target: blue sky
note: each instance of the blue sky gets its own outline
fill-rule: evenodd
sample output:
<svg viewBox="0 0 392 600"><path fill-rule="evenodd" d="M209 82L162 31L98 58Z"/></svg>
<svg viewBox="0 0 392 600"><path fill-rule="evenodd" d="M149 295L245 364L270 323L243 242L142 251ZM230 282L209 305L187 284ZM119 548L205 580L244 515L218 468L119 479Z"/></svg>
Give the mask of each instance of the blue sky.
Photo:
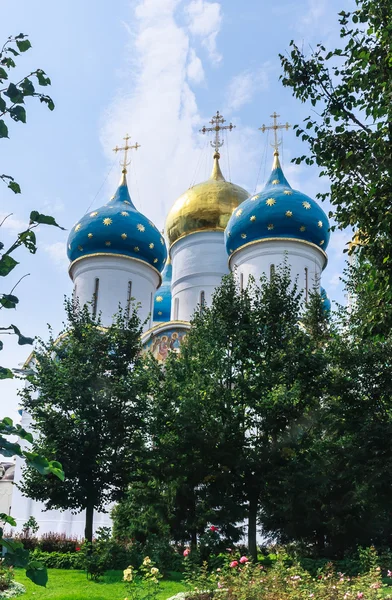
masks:
<svg viewBox="0 0 392 600"><path fill-rule="evenodd" d="M136 206L161 228L171 204L190 184L207 178L211 167L211 155L206 140L197 132L218 109L236 125L222 154L222 167L226 177L252 192L261 186L270 168L272 157L266 136L257 130L275 110L284 122L297 123L308 115L309 107L301 105L279 81L281 70L278 54L287 52L291 38L309 48L320 41L332 46L338 39L337 12L352 7L352 0L279 0L275 2L260 0L115 0L72 0L62 3L51 0L2 0L0 41L20 32L29 34L33 48L19 59L16 75L22 76L38 67L43 68L52 79L51 93L57 107L52 114L40 103L27 102L28 122L10 124L10 139L1 141L1 172L12 174L22 186L22 196L15 196L4 186L0 188L0 216L13 212L2 229L2 239L7 242L23 227L32 208L52 215L68 230L91 206L100 206L111 196L119 178L118 161L111 150L127 132L141 145L133 160L130 177L130 191ZM1 324L13 322L27 335L46 335L48 322L58 332L63 318L63 297L71 293L65 250L68 233L55 228L40 228L38 235L39 250L35 256L19 250L20 265L6 283L9 288L25 273L31 273L18 287L20 302L17 312L1 311ZM316 168L291 165L289 159L308 150L291 131L284 134L283 167L292 186L311 196L326 189L328 182L319 180ZM351 233L337 232L332 235L328 251L329 262L322 283L333 300L344 300L338 277L344 266L342 251ZM7 336L0 360L1 365L12 367L24 361L29 352L29 347L18 347L15 340ZM16 382L1 382L0 415L17 416Z"/></svg>

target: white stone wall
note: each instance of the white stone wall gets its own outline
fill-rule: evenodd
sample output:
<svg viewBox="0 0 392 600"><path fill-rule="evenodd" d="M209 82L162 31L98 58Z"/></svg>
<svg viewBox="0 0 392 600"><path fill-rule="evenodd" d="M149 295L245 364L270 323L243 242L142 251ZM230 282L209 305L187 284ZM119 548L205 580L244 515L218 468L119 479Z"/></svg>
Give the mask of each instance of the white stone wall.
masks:
<svg viewBox="0 0 392 600"><path fill-rule="evenodd" d="M211 304L212 295L221 282L223 276L229 273L226 250L224 244L224 232L198 232L187 236L177 241L172 247L170 252L172 263L172 297L171 320L178 320L189 321L201 299L202 292L204 292L204 301L207 306Z"/></svg>
<svg viewBox="0 0 392 600"><path fill-rule="evenodd" d="M251 275L257 283L259 279L263 274L269 279L271 274L271 267L276 268L284 263L285 257L290 268L293 283L298 277L298 285L303 291L303 298L306 299L306 278L307 280L308 292L313 290L315 285L319 288L321 274L326 262L325 254L315 246L298 241L276 239L248 245L239 250L231 257L229 262L231 270L236 269L238 280L245 288Z"/></svg>
<svg viewBox="0 0 392 600"><path fill-rule="evenodd" d="M102 313L102 322L104 326L110 324L114 314L118 313L119 303L126 311L127 305L129 281L131 284L131 294L137 303L140 303L139 314L141 321L148 319L145 329L151 328L154 295L160 284L160 276L156 270L144 262L125 257L105 255L87 257L73 263L70 269L70 275L74 285L74 293L82 304L92 302L96 285L96 280L99 280L97 304L97 314Z"/></svg>

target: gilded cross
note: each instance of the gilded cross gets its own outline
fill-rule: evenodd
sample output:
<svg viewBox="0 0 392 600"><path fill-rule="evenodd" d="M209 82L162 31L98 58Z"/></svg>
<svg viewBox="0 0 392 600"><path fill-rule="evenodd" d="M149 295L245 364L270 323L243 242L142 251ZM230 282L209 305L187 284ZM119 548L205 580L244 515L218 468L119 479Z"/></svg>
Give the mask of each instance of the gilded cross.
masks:
<svg viewBox="0 0 392 600"><path fill-rule="evenodd" d="M116 153L120 151L124 151L124 159L122 163L120 163L122 167L122 171L125 175L127 172L127 166L129 166L131 161L127 162L128 152L128 151L133 149L137 150L140 146L137 142L133 145L129 145L128 143L130 139L130 137L127 133L126 135L123 139L125 140L125 146L123 147L118 147L116 144L116 147L112 150Z"/></svg>
<svg viewBox="0 0 392 600"><path fill-rule="evenodd" d="M215 154L219 159L219 148L223 146L224 141L220 137L220 132L224 130L231 130L236 127L236 126L231 123L228 125L222 125L226 122L222 115L217 111L216 115L211 119L210 124L213 126L209 127L203 126L203 128L199 131L204 134L210 132L215 132L215 139L212 141L210 141L211 146L215 149Z"/></svg>
<svg viewBox="0 0 392 600"><path fill-rule="evenodd" d="M275 112L270 116L273 120L273 124L271 126L267 126L263 124L261 128L259 128L263 133L268 130L274 130L274 143L270 144L274 147L275 152L278 152L278 148L282 142L278 140L278 129L284 129L288 130L291 126L287 121L286 124L280 124L276 121L280 116Z"/></svg>

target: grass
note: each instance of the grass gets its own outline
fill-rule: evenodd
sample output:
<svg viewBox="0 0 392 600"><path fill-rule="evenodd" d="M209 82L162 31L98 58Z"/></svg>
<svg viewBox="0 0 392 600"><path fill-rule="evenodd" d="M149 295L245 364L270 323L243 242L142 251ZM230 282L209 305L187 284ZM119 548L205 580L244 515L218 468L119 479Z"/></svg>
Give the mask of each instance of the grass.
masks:
<svg viewBox="0 0 392 600"><path fill-rule="evenodd" d="M122 578L122 571L111 571L107 572L100 582L96 583L86 579L85 571L52 569L48 569L49 577L47 588L38 587L25 577L24 571L17 569L15 580L26 586L26 594L20 596L21 600L123 600L126 596L126 590ZM162 590L158 596L158 600L165 600L171 596L185 589L183 584L179 581L175 581L173 576L172 580L163 580L161 583Z"/></svg>

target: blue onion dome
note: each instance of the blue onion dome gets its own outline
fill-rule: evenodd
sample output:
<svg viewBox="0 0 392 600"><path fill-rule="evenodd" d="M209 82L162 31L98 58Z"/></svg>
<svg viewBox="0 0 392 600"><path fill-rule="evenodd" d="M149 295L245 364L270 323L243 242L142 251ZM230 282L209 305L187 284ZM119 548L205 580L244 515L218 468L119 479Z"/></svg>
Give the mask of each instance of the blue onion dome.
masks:
<svg viewBox="0 0 392 600"><path fill-rule="evenodd" d="M147 263L161 272L166 262L167 251L164 239L155 225L135 208L129 193L126 177L126 170L124 170L118 189L108 203L83 216L80 220L72 229L68 239L67 255L71 262L92 255L111 255L130 257Z"/></svg>
<svg viewBox="0 0 392 600"><path fill-rule="evenodd" d="M261 192L244 201L233 213L228 223L225 233L226 248L229 255L250 243L274 239L299 240L316 246L323 251L327 248L330 236L328 218L319 205L312 199L299 191L292 189L284 175L281 167L277 150L275 150L273 168L269 179Z"/></svg>
<svg viewBox="0 0 392 600"><path fill-rule="evenodd" d="M172 298L171 291L172 269L172 265L170 259L168 260L162 274L162 284L157 291L155 295L154 301L153 322L166 322L170 321L171 313L171 304Z"/></svg>
<svg viewBox="0 0 392 600"><path fill-rule="evenodd" d="M322 301L323 307L323 311L328 314L331 312L331 301L327 294L326 290L322 287L320 287L320 294Z"/></svg>

